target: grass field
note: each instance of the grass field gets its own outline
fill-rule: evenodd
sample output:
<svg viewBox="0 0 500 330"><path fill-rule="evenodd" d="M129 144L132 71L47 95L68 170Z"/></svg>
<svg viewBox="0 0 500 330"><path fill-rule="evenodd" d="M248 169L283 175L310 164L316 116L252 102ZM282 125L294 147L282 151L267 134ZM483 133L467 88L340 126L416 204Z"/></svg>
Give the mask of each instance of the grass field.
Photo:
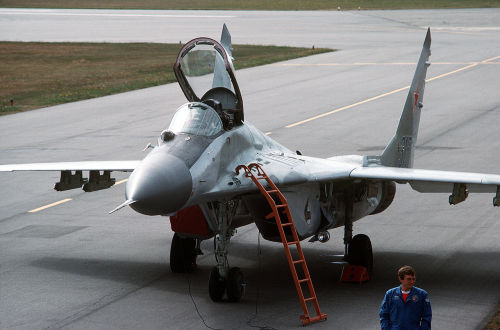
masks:
<svg viewBox="0 0 500 330"><path fill-rule="evenodd" d="M0 76L2 81L0 91L0 114L17 112L106 95L164 84L176 81L172 68L181 44L171 44L132 43L128 44L96 43L38 43L0 42ZM330 49L313 49L268 46L234 45L235 69L260 65L330 51ZM12 98L15 105L9 104Z"/></svg>
<svg viewBox="0 0 500 330"><path fill-rule="evenodd" d="M500 7L500 0L409 0L405 1L397 0L316 0L312 1L300 0L218 0L110 0L103 1L99 0L0 0L0 7L27 8L79 8L122 9L197 9L220 10L335 10L339 7L344 10L359 9L412 9L435 8L469 8Z"/></svg>
<svg viewBox="0 0 500 330"><path fill-rule="evenodd" d="M499 307L496 314L493 317L486 327L485 330L499 330L500 328L500 307Z"/></svg>

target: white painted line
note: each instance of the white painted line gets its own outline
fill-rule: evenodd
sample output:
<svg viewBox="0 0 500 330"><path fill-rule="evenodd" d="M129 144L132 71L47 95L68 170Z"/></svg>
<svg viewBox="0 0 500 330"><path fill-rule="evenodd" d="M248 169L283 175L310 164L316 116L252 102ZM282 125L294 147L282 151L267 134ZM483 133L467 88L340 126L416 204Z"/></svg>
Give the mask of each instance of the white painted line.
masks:
<svg viewBox="0 0 500 330"><path fill-rule="evenodd" d="M383 63L361 62L356 62L354 63L278 63L273 65L280 66L394 66L413 65L417 64L414 62L401 62ZM500 64L500 63L490 62L500 57L493 57L493 58L479 62L432 62L432 66L441 65L462 65L485 64Z"/></svg>
<svg viewBox="0 0 500 330"><path fill-rule="evenodd" d="M287 128L291 128L299 125L305 123L324 117L341 111L346 110L365 103L384 97L401 91L404 90L409 89L410 86L406 86L399 89L398 89L382 94L376 96L359 102L342 107L310 118L285 126Z"/></svg>
<svg viewBox="0 0 500 330"><path fill-rule="evenodd" d="M123 180L116 182L115 182L114 186L124 183L128 181L128 179L123 179Z"/></svg>
<svg viewBox="0 0 500 330"><path fill-rule="evenodd" d="M461 68L444 74L431 78L426 80L426 82L428 82L445 77L458 72L474 67L478 65L479 64L475 63Z"/></svg>
<svg viewBox="0 0 500 330"><path fill-rule="evenodd" d="M409 89L410 86L406 86L401 88L385 93L366 99L362 101L351 104L340 108L335 109L325 113L311 117L307 119L294 123L285 126L285 128L290 128L312 121L332 114L352 108L381 98L401 91ZM472 62L472 64L466 66L428 79L425 81L428 82L442 78L468 69L476 66L482 63L491 63L491 61L498 59L500 56L496 56L479 62Z"/></svg>
<svg viewBox="0 0 500 330"><path fill-rule="evenodd" d="M60 201L49 204L32 210L28 211L29 213L33 213L41 211L54 206L65 203L72 200L71 198L67 198L67 199L60 200Z"/></svg>
<svg viewBox="0 0 500 330"><path fill-rule="evenodd" d="M500 59L500 56L497 56L481 61L481 63L489 63L494 60L499 59Z"/></svg>

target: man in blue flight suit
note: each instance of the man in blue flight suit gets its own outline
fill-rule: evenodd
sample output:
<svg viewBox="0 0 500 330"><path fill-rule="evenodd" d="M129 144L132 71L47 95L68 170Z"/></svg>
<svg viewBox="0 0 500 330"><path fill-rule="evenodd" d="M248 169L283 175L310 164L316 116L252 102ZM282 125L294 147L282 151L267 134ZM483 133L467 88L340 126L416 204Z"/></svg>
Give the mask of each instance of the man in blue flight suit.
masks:
<svg viewBox="0 0 500 330"><path fill-rule="evenodd" d="M426 291L414 286L416 278L416 271L410 266L403 266L398 271L398 276L401 286L388 290L385 295L381 305L379 313L381 328L383 330L395 329L402 330L422 330L431 328L432 311L430 301Z"/></svg>

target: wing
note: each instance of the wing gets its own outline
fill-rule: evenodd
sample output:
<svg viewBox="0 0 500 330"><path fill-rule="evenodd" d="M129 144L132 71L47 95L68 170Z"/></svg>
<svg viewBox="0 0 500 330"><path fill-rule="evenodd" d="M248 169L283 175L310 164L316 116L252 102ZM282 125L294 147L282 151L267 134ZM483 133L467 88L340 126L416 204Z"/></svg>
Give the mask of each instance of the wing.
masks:
<svg viewBox="0 0 500 330"><path fill-rule="evenodd" d="M25 171L61 171L60 181L55 184L54 189L58 191L62 191L79 188L83 186L83 190L87 192L95 191L108 188L115 184L115 179L110 177L110 173L114 171L131 172L137 167L140 161L83 161L79 162L67 162L45 163L10 164L0 165L0 172ZM89 177L84 179L82 171L89 171Z"/></svg>
<svg viewBox="0 0 500 330"><path fill-rule="evenodd" d="M130 161L92 161L70 162L40 163L12 164L0 165L0 172L25 171L98 171L116 171L129 172L133 171L140 161L136 160Z"/></svg>
<svg viewBox="0 0 500 330"><path fill-rule="evenodd" d="M384 167L360 167L353 170L350 175L351 178L367 179L386 180L396 181L402 183L410 183L413 189L420 192L429 193L438 193L453 192L455 185L463 185L470 192L491 193L495 193L500 185L500 175L479 173L447 171L406 168Z"/></svg>
<svg viewBox="0 0 500 330"><path fill-rule="evenodd" d="M309 183L334 182L348 181L360 179L394 181L401 184L409 183L414 190L424 193L450 193L450 203L455 204L466 199L468 192L481 193L496 193L495 206L500 206L500 175L477 173L389 167L381 166L363 166L364 157L355 155L329 158L325 159L295 155L288 155L269 153L258 155L256 162L261 165L271 179L280 187L290 186ZM232 174L220 180L221 183L205 194L204 197L210 198L257 192L257 187L240 172L240 176Z"/></svg>

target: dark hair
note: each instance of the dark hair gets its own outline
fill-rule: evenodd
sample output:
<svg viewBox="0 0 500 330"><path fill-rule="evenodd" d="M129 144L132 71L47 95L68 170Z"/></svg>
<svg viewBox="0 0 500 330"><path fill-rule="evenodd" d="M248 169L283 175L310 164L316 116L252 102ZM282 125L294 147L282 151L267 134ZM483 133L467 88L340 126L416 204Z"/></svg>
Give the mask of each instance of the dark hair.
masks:
<svg viewBox="0 0 500 330"><path fill-rule="evenodd" d="M400 279L404 279L405 276L408 275L416 276L416 272L415 271L411 266L405 265L406 266L402 266L398 271L398 276Z"/></svg>

